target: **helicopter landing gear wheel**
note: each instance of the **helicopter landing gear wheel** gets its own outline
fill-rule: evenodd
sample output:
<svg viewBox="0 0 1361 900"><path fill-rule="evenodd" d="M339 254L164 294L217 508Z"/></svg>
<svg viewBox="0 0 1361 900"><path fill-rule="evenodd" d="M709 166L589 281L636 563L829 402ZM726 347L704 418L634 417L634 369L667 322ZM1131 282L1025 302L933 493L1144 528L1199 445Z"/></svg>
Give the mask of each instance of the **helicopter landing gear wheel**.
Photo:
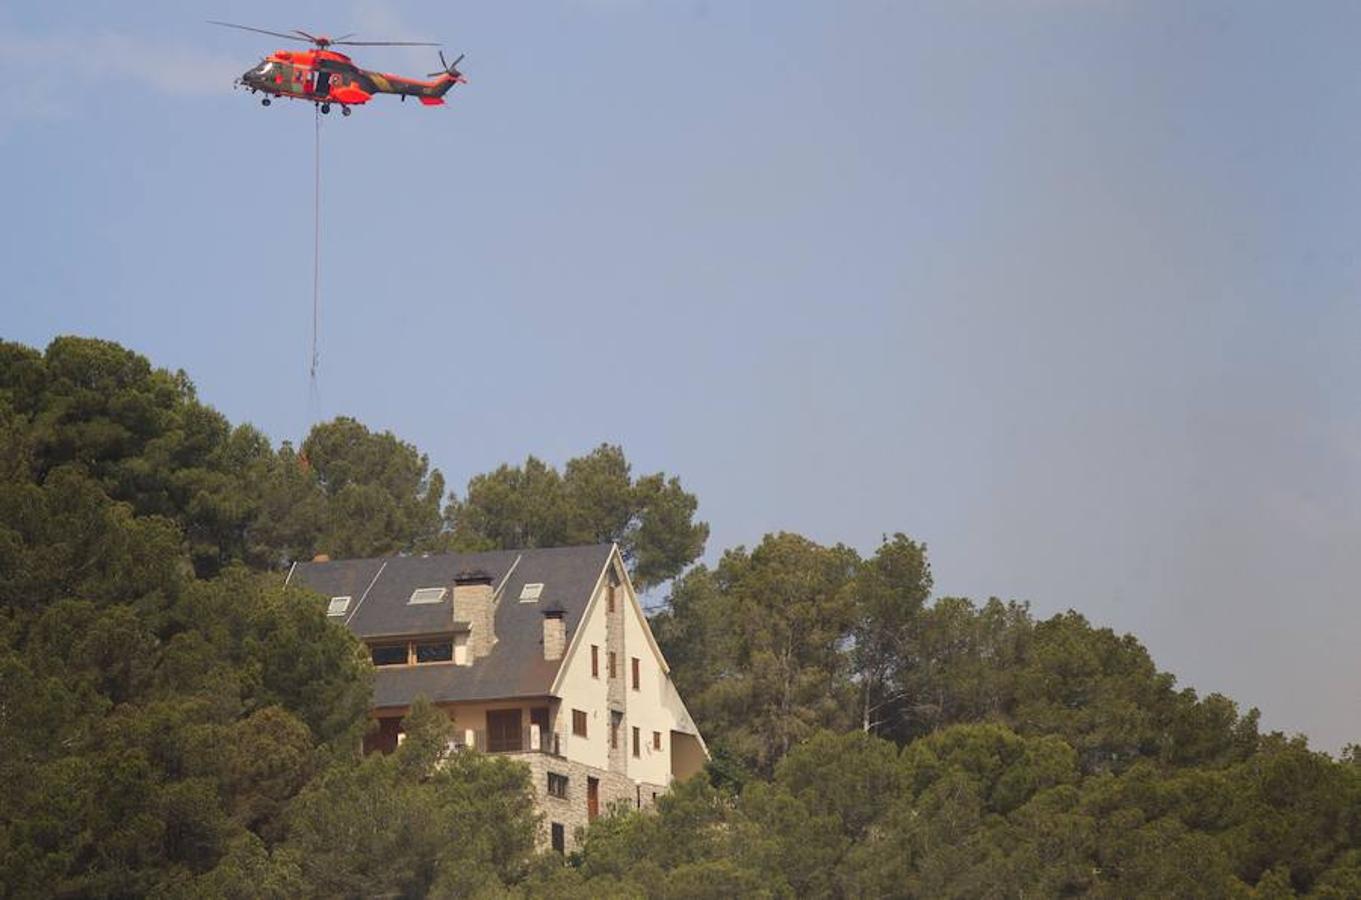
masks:
<svg viewBox="0 0 1361 900"><path fill-rule="evenodd" d="M271 99L266 97L261 100L261 104L267 107L271 105Z"/></svg>
<svg viewBox="0 0 1361 900"><path fill-rule="evenodd" d="M331 108L329 103L323 103L320 108L321 114L329 114Z"/></svg>
<svg viewBox="0 0 1361 900"><path fill-rule="evenodd" d="M352 111L350 107L344 106L342 109L342 114L347 117L351 115Z"/></svg>

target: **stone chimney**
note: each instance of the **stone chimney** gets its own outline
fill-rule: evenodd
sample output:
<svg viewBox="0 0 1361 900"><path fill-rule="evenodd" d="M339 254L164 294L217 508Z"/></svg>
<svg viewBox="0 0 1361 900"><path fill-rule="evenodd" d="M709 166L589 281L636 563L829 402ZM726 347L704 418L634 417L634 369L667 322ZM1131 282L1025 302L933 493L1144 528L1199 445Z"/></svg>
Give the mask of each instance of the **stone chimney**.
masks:
<svg viewBox="0 0 1361 900"><path fill-rule="evenodd" d="M543 651L544 659L550 661L559 660L563 657L566 647L566 637L564 611L561 605L554 601L548 605L542 610L543 618Z"/></svg>
<svg viewBox="0 0 1361 900"><path fill-rule="evenodd" d="M494 626L493 577L483 570L459 572L454 578L453 599L453 621L469 623L470 629L467 647L470 662L487 655L496 641Z"/></svg>

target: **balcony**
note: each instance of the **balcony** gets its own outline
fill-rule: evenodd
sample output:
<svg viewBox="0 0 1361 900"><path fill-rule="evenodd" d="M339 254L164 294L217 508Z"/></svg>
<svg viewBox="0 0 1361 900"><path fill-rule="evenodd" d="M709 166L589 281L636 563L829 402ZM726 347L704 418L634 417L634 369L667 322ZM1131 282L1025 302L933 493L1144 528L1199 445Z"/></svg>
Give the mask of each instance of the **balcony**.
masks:
<svg viewBox="0 0 1361 900"><path fill-rule="evenodd" d="M455 737L454 745L456 749L474 749L482 752L499 754L514 753L540 753L561 757L564 740L561 734L540 728L537 724L514 731L501 730L491 733L486 730L465 729Z"/></svg>

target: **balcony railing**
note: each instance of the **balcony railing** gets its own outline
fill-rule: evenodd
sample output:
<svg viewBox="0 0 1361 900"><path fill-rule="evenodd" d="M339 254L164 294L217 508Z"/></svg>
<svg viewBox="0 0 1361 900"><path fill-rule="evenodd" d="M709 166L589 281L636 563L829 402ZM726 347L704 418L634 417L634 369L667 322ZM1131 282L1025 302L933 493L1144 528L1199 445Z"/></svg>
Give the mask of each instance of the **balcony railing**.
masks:
<svg viewBox="0 0 1361 900"><path fill-rule="evenodd" d="M507 753L536 752L558 756L562 756L563 736L558 733L541 728L535 724L521 729L518 734L513 733L507 736L503 731L491 736L486 730L465 729L456 736L454 744L457 749L473 749L489 753Z"/></svg>

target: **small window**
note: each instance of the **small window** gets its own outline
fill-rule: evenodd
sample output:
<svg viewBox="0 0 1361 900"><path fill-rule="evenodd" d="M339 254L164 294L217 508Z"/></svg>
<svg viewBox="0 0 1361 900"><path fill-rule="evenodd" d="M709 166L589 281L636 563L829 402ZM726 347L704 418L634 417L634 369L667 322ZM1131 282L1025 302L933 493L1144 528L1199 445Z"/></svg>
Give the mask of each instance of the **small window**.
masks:
<svg viewBox="0 0 1361 900"><path fill-rule="evenodd" d="M610 729L610 747L612 750L618 748L618 732L620 723L618 718L612 718Z"/></svg>
<svg viewBox="0 0 1361 900"><path fill-rule="evenodd" d="M553 772L547 772L547 792L550 796L564 799L567 797L568 785L568 776Z"/></svg>
<svg viewBox="0 0 1361 900"><path fill-rule="evenodd" d="M583 711L574 709L572 712L572 722L573 732L574 736L587 737L587 714Z"/></svg>
<svg viewBox="0 0 1361 900"><path fill-rule="evenodd" d="M453 644L452 640L425 643L416 643L415 648L416 663L448 662L453 660Z"/></svg>
<svg viewBox="0 0 1361 900"><path fill-rule="evenodd" d="M591 674L593 678L599 678L599 649L598 645L591 645Z"/></svg>
<svg viewBox="0 0 1361 900"><path fill-rule="evenodd" d="M408 604L432 604L441 602L448 590L443 587L429 587L427 588L420 588L412 592Z"/></svg>
<svg viewBox="0 0 1361 900"><path fill-rule="evenodd" d="M527 583L523 587L519 597L519 602L535 602L539 599L544 587L544 583Z"/></svg>
<svg viewBox="0 0 1361 900"><path fill-rule="evenodd" d="M615 590L612 585L607 591L607 612L610 614L614 614L616 605L615 600Z"/></svg>
<svg viewBox="0 0 1361 900"><path fill-rule="evenodd" d="M346 613L351 600L351 596L338 596L330 599L327 610L327 616L340 616Z"/></svg>
<svg viewBox="0 0 1361 900"><path fill-rule="evenodd" d="M408 649L406 644L377 645L372 648L372 661L375 666L400 665L408 663Z"/></svg>
<svg viewBox="0 0 1361 900"><path fill-rule="evenodd" d="M636 726L632 728L632 755L636 758L640 757L641 742L640 739L640 729Z"/></svg>
<svg viewBox="0 0 1361 900"><path fill-rule="evenodd" d="M559 853L565 853L565 830L563 824L555 822L551 824L551 845L553 850Z"/></svg>
<svg viewBox="0 0 1361 900"><path fill-rule="evenodd" d="M631 669L632 689L636 691L640 690L640 659L635 657L631 659Z"/></svg>
<svg viewBox="0 0 1361 900"><path fill-rule="evenodd" d="M657 731L653 731L653 750L661 750L661 733Z"/></svg>
<svg viewBox="0 0 1361 900"><path fill-rule="evenodd" d="M616 660L616 654L612 650L608 655L608 670L609 678L612 679L616 677L617 673Z"/></svg>

